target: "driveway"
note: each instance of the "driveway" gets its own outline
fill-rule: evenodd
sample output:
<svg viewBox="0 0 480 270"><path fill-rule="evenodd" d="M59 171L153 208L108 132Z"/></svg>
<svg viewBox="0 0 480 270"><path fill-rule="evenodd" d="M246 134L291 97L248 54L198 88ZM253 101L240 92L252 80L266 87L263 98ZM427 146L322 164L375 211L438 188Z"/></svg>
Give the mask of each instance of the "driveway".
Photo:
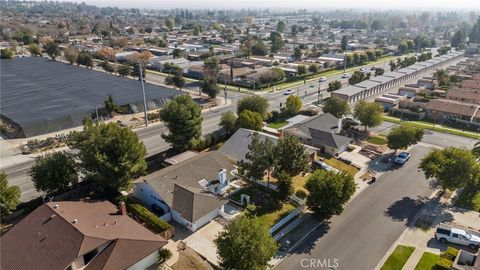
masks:
<svg viewBox="0 0 480 270"><path fill-rule="evenodd" d="M187 237L184 241L185 243L204 258L208 260L212 264L218 266L219 264L217 253L216 246L213 241L217 236L220 232L224 230L224 226L220 223L213 219L212 221L198 230L194 233Z"/></svg>
<svg viewBox="0 0 480 270"><path fill-rule="evenodd" d="M390 247L394 243L424 204L424 200L433 192L423 174L417 168L420 159L430 150L426 147L422 146L416 146L411 151L413 157L403 166L395 167L378 178L377 182L362 193L346 206L343 214L332 219L330 226L322 226L281 263L275 269L328 269L332 266L336 269L348 269L368 270L373 269Z"/></svg>

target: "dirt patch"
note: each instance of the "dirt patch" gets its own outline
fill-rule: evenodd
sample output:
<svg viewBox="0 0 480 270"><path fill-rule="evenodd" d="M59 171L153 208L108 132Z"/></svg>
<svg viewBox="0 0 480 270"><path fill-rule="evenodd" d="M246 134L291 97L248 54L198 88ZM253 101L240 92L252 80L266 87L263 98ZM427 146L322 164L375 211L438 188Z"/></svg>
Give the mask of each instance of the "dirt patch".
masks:
<svg viewBox="0 0 480 270"><path fill-rule="evenodd" d="M171 267L174 270L213 270L212 266L199 255L192 249L187 246L185 246L185 248L179 251L179 258L177 262Z"/></svg>

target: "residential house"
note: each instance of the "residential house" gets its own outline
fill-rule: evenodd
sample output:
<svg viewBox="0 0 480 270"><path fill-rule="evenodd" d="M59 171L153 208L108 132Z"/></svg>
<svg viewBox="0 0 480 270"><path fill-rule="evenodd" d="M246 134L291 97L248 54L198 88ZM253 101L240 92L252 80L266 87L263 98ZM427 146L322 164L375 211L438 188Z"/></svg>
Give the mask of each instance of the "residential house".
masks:
<svg viewBox="0 0 480 270"><path fill-rule="evenodd" d="M470 90L458 88L453 88L455 89L450 89L446 94L447 99L465 102L471 103L480 104L480 89L478 90Z"/></svg>
<svg viewBox="0 0 480 270"><path fill-rule="evenodd" d="M400 101L406 99L406 96L399 95L388 93L389 94L384 94L380 96L375 99L375 103L380 104L384 109L384 111L387 111L394 107L398 105Z"/></svg>
<svg viewBox="0 0 480 270"><path fill-rule="evenodd" d="M251 143L253 135L256 133L260 141L270 140L273 144L277 144L279 137L267 133L254 131L248 129L240 128L226 141L218 151L226 157L232 162L238 164L240 161L245 160L245 157L249 150L248 147ZM311 160L314 160L316 156L316 152L320 149L307 145L304 145L306 153L308 154Z"/></svg>
<svg viewBox="0 0 480 270"><path fill-rule="evenodd" d="M235 168L228 159L226 159L219 151L205 152L182 161L134 181L134 196L141 200L149 207L162 208L163 214L161 218L167 221L173 220L192 231L195 231L215 218L223 213L223 207L229 201L222 196L228 188L230 181L235 178L234 172Z"/></svg>
<svg viewBox="0 0 480 270"><path fill-rule="evenodd" d="M336 155L341 153L347 149L351 139L345 136L341 135L342 127L342 120L329 113L324 114L312 117L304 121L291 126L283 130L284 134L294 136L300 139L301 142L308 145L313 146L330 155Z"/></svg>
<svg viewBox="0 0 480 270"><path fill-rule="evenodd" d="M22 269L76 270L80 269L89 270L146 269L155 265L158 259L158 252L167 242L160 236L151 232L129 217L126 212L125 203L121 204L119 209L108 201L58 201L47 203L39 207L27 216L0 238L1 257L0 268L5 270Z"/></svg>
<svg viewBox="0 0 480 270"><path fill-rule="evenodd" d="M457 119L466 121L471 122L475 122L480 123L480 105L468 104L455 101L438 99L428 102L425 109L427 118L431 119L436 123L442 123L449 120Z"/></svg>

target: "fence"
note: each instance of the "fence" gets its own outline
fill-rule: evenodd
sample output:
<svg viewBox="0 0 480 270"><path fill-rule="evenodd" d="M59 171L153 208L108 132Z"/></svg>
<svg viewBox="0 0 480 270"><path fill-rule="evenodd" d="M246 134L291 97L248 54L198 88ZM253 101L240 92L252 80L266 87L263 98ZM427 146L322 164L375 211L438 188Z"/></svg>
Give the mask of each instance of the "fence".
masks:
<svg viewBox="0 0 480 270"><path fill-rule="evenodd" d="M304 207L304 205L301 205L298 207L292 212L275 224L269 229L269 233L272 234L286 224L291 220L295 218L303 211Z"/></svg>

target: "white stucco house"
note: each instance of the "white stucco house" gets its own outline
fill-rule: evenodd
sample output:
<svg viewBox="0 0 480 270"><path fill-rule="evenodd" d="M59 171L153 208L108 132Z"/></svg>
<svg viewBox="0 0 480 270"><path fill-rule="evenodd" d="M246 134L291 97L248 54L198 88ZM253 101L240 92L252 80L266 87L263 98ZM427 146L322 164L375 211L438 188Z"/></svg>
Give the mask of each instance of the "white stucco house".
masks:
<svg viewBox="0 0 480 270"><path fill-rule="evenodd" d="M206 153L202 153L198 155L141 178L134 181L134 195L150 208L161 209L161 218L166 221L173 220L192 231L195 231L215 218L223 213L223 207L229 201L221 195L226 192L231 180L235 178L234 172L235 168L222 154L216 151Z"/></svg>

